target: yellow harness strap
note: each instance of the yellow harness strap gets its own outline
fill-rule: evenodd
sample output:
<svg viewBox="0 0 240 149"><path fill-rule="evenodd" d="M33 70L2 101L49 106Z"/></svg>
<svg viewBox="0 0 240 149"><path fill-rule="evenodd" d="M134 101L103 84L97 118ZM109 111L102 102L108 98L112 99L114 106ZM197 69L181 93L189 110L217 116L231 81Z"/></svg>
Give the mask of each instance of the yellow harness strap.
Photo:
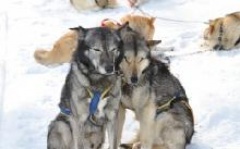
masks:
<svg viewBox="0 0 240 149"><path fill-rule="evenodd" d="M169 100L169 101L162 105L157 107L158 108L156 109L161 111L169 109L171 103L175 98L174 96L173 98Z"/></svg>
<svg viewBox="0 0 240 149"><path fill-rule="evenodd" d="M104 90L103 91L101 94L101 97L99 98L103 99L104 99L104 98L109 91L111 90L112 86L113 85L110 85ZM92 91L88 86L86 89L89 94L89 95L92 99L94 93Z"/></svg>

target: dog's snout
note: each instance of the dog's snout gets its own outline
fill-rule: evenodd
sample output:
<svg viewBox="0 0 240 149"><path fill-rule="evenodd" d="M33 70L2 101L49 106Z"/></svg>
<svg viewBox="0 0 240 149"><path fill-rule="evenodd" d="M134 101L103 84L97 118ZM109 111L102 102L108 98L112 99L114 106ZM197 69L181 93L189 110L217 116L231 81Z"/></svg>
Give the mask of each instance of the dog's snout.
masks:
<svg viewBox="0 0 240 149"><path fill-rule="evenodd" d="M138 82L138 77L136 76L132 76L131 78L131 82L134 84Z"/></svg>
<svg viewBox="0 0 240 149"><path fill-rule="evenodd" d="M112 65L107 65L105 68L106 72L108 73L112 73L114 69L114 66Z"/></svg>

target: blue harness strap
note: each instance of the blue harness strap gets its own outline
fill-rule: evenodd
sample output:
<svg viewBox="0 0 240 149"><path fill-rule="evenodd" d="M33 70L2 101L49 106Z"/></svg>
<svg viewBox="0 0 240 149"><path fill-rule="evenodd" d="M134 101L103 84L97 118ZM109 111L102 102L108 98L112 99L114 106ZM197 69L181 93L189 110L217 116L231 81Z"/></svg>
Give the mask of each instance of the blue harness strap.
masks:
<svg viewBox="0 0 240 149"><path fill-rule="evenodd" d="M93 93L90 104L89 105L89 115L93 115L97 110L98 104L101 98L101 92L99 91L93 91Z"/></svg>
<svg viewBox="0 0 240 149"><path fill-rule="evenodd" d="M61 105L59 105L60 111L62 113L66 115L71 115L72 114L71 109L65 107Z"/></svg>

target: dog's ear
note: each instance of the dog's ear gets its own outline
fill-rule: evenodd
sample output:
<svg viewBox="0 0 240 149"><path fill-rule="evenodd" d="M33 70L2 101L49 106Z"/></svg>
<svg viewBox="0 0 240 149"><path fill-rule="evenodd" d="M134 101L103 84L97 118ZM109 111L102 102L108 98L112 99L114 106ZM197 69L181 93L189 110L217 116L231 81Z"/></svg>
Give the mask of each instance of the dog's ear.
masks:
<svg viewBox="0 0 240 149"><path fill-rule="evenodd" d="M131 27L129 26L129 22L127 22L123 24L118 30L118 32L120 32L124 30L127 31L132 31Z"/></svg>
<svg viewBox="0 0 240 149"><path fill-rule="evenodd" d="M210 35L212 35L214 31L215 28L214 25L209 25L209 31Z"/></svg>
<svg viewBox="0 0 240 149"><path fill-rule="evenodd" d="M155 22L156 18L157 17L152 17L151 16L150 21L152 24Z"/></svg>
<svg viewBox="0 0 240 149"><path fill-rule="evenodd" d="M146 43L150 50L151 50L157 46L157 45L163 41L159 40L147 40Z"/></svg>
<svg viewBox="0 0 240 149"><path fill-rule="evenodd" d="M77 27L69 28L71 30L79 32L78 33L78 39L81 40L84 38L87 31L87 29L86 29L81 26Z"/></svg>

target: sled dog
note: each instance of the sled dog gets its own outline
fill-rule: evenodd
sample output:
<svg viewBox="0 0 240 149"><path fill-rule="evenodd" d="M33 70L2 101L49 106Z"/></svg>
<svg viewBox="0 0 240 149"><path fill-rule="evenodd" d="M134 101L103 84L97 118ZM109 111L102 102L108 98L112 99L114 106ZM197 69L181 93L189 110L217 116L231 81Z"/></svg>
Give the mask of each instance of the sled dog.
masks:
<svg viewBox="0 0 240 149"><path fill-rule="evenodd" d="M75 31L70 30L70 31L65 34L57 40L54 44L52 49L51 50L41 49L37 49L34 53L34 57L37 62L43 65L55 65L70 62L72 55L76 48L77 44L78 33ZM114 29L118 29L123 24L129 21L131 29L132 28L147 39L151 39L153 38L154 30L154 18L137 15L126 15L121 18L121 23L116 23L118 22L109 19L105 20L102 22L102 26Z"/></svg>
<svg viewBox="0 0 240 149"><path fill-rule="evenodd" d="M140 36L129 28L127 27L121 30L120 35L123 41L123 56L119 66L120 70L123 74L123 80L121 104L120 109L128 109L133 110L140 125L139 137L129 144L122 144L121 147L130 148L140 147L143 149L161 148L162 149L185 149L186 145L190 142L194 131L193 124L193 115L184 89L178 79L171 74L167 66L160 61L153 58L150 51L156 44L160 43L160 41L145 41L143 37ZM121 112L119 118L119 133L121 133L122 127L124 120L124 110L120 110Z"/></svg>
<svg viewBox="0 0 240 149"><path fill-rule="evenodd" d="M209 26L205 29L204 34L204 46L206 46L208 48L216 50L229 50L235 48L239 48L240 46L240 12L233 12L235 13L228 14L224 17L220 17L209 21Z"/></svg>
<svg viewBox="0 0 240 149"><path fill-rule="evenodd" d="M121 94L121 78L117 75L115 73L117 59L119 55L119 48L121 45L121 41L117 33L117 31L106 28L100 28L102 27L86 29L81 27L73 28L78 34L78 42L76 51L74 52L70 70L66 78L65 83L62 89L61 97L61 101L59 105L61 112L51 123L49 126L47 143L48 149L100 149L105 139L105 131L108 131L108 138L110 149L116 149L118 145L117 138L118 121L117 117Z"/></svg>

